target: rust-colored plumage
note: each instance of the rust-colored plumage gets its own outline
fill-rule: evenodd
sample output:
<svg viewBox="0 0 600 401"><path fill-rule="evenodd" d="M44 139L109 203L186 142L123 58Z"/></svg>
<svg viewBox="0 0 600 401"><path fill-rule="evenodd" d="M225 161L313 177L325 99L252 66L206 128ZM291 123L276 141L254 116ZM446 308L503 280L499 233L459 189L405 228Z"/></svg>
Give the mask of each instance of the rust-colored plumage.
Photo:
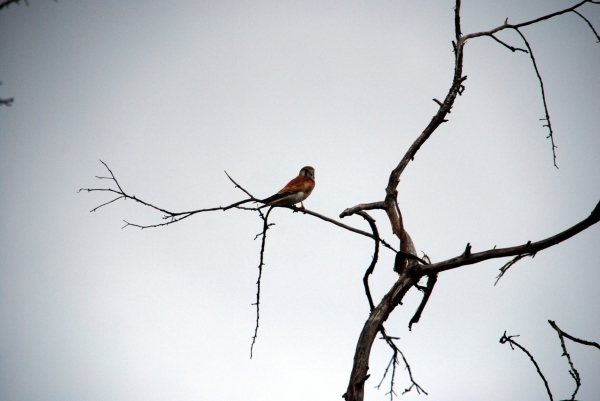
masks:
<svg viewBox="0 0 600 401"><path fill-rule="evenodd" d="M311 193L315 186L315 171L313 167L305 166L300 171L299 175L293 179L277 193L261 201L266 204L260 207L273 206L294 205L298 203L301 203L303 209L305 209L303 202Z"/></svg>

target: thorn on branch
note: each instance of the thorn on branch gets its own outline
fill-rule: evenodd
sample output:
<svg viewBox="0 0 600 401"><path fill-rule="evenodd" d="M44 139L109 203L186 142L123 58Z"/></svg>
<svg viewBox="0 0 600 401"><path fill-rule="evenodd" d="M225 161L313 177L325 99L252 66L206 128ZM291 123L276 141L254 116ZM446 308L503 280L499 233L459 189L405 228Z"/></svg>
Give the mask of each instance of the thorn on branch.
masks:
<svg viewBox="0 0 600 401"><path fill-rule="evenodd" d="M464 251L462 256L465 258L469 258L471 255L471 247L470 243L467 243L467 244Z"/></svg>

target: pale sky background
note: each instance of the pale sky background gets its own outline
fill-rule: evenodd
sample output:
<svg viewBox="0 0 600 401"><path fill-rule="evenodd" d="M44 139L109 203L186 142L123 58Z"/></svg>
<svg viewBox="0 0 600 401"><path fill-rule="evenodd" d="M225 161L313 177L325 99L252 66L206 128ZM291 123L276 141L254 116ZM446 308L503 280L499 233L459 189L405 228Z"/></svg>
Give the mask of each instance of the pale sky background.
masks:
<svg viewBox="0 0 600 401"><path fill-rule="evenodd" d="M255 196L269 197L308 164L316 168L317 186L305 206L331 217L358 203L382 200L389 173L438 108L431 98L444 98L452 78L453 1L115 1L29 0L30 6L11 6L0 13L0 97L16 97L13 107L0 107L0 401L143 400L339 400L346 389L357 339L369 312L361 280L372 256L372 241L308 216L277 209L272 213L262 285L260 329L253 360L249 359L260 242L252 240L263 224L254 212L235 211L198 215L170 227L149 230L121 229L123 219L139 223L159 223L161 215L129 202L119 201L92 214L89 210L111 198L102 194L76 193L79 188L109 185L93 176L107 174L98 160L106 161L129 193L174 211L230 204L245 197L225 177L224 169ZM487 37L468 42L465 56L466 92L458 98L449 121L438 129L403 173L399 198L406 225L417 247L437 262L461 254L469 241L474 252L538 240L562 231L588 216L600 198L600 46L585 22L571 13L523 30L538 59L556 137L559 171L553 167L537 79L527 54L511 52ZM430 395L405 394L403 400L547 400L544 386L526 355L497 342L506 329L535 355L557 399L569 398L575 386L549 318L574 336L600 342L600 229L597 225L568 241L516 264L496 287L492 283L505 260L496 260L443 273L421 320L410 333L406 327L421 297L413 289L385 324L410 362L414 378ZM516 23L572 5L574 1L476 1L463 2L463 33L493 28L508 20ZM566 341L583 383L577 399L600 400L600 351ZM375 390L392 352L379 340L372 351L366 400L385 400L387 389ZM371 282L374 299L378 302L395 280L392 253L384 250ZM385 214L373 211L383 237L394 241ZM600 29L600 6L587 5L580 10ZM406 371L397 371L397 393L408 386ZM516 34L507 32L498 36L513 45L523 46ZM345 218L343 222L368 231L361 217Z"/></svg>

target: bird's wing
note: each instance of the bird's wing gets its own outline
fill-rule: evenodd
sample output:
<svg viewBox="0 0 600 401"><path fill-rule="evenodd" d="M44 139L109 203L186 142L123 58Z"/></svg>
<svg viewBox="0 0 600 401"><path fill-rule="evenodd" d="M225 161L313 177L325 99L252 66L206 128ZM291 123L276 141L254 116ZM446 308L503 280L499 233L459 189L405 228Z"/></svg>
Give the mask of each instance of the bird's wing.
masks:
<svg viewBox="0 0 600 401"><path fill-rule="evenodd" d="M302 176L298 176L293 179L283 188L277 194L282 194L286 192L290 192L311 191L314 186L314 181L309 178Z"/></svg>
<svg viewBox="0 0 600 401"><path fill-rule="evenodd" d="M299 192L310 192L314 186L314 181L308 178L302 176L298 176L293 179L283 188L276 194L261 201L264 203L270 203L275 202L285 197L293 194Z"/></svg>
<svg viewBox="0 0 600 401"><path fill-rule="evenodd" d="M267 198L262 200L262 202L266 204L270 204L278 201L286 197L298 192L294 191L285 191L287 192L279 193L275 194Z"/></svg>

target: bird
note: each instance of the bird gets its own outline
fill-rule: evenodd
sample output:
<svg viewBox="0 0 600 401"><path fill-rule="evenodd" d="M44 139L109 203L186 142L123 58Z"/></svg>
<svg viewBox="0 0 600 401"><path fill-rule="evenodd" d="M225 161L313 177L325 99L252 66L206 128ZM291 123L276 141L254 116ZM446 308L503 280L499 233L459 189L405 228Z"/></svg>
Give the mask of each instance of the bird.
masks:
<svg viewBox="0 0 600 401"><path fill-rule="evenodd" d="M306 210L303 202L311 193L315 186L315 171L313 167L309 166L305 166L300 171L298 176L293 179L277 193L260 201L265 204L258 209L269 206L289 206L301 203L303 210Z"/></svg>

